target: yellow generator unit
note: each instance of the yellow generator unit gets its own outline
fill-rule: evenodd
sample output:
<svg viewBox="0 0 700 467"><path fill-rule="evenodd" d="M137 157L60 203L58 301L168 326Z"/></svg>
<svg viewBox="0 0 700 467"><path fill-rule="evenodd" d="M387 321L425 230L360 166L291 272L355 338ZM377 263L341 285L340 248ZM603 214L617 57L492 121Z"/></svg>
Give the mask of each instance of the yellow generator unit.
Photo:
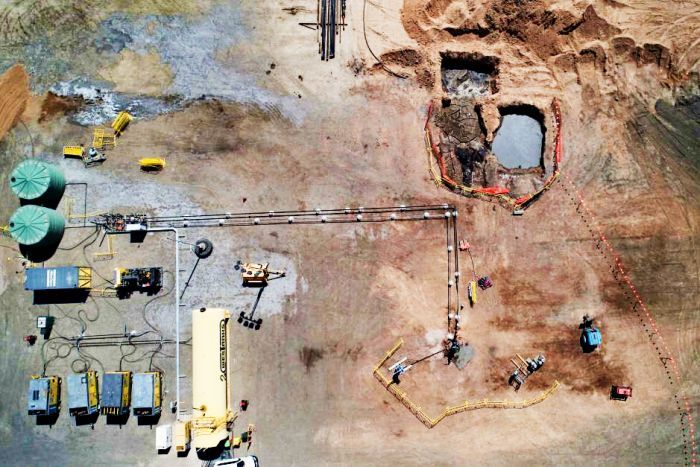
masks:
<svg viewBox="0 0 700 467"><path fill-rule="evenodd" d="M99 400L98 379L96 371L88 371L84 373L69 375L67 379L68 395L68 402L69 414L76 417L91 416L99 412Z"/></svg>
<svg viewBox="0 0 700 467"><path fill-rule="evenodd" d="M120 111L114 121L112 122L111 126L116 136L120 136L125 129L133 118L129 113L125 111Z"/></svg>
<svg viewBox="0 0 700 467"><path fill-rule="evenodd" d="M103 377L101 396L101 413L106 415L117 416L123 416L129 413L131 397L131 391L132 373L129 371L120 371L118 372L106 372Z"/></svg>
<svg viewBox="0 0 700 467"><path fill-rule="evenodd" d="M64 158L77 158L82 160L84 156L85 152L84 148L81 146L63 146L63 154Z"/></svg>
<svg viewBox="0 0 700 467"><path fill-rule="evenodd" d="M136 373L133 377L133 398L132 402L133 414L136 416L142 416L151 417L161 413L162 399L162 372L148 372L146 373Z"/></svg>
<svg viewBox="0 0 700 467"><path fill-rule="evenodd" d="M212 309L201 308L192 311L192 352L193 370L192 374L193 414L191 422L192 438L195 449L199 451L216 447L229 436L229 429L236 416L232 408L228 361L228 338L230 334L230 312L223 309Z"/></svg>
<svg viewBox="0 0 700 467"><path fill-rule="evenodd" d="M141 170L148 172L153 172L160 171L166 167L166 161L162 158L141 158L139 162Z"/></svg>
<svg viewBox="0 0 700 467"><path fill-rule="evenodd" d="M33 375L29 385L28 398L28 415L47 416L57 414L60 409L60 394L61 378L54 376L41 377L37 375Z"/></svg>

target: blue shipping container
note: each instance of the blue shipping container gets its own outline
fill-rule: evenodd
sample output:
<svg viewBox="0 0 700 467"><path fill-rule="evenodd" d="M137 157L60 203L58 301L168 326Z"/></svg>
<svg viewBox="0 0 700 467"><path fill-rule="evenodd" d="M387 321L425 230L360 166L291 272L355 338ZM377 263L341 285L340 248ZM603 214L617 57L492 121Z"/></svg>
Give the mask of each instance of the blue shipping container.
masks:
<svg viewBox="0 0 700 467"><path fill-rule="evenodd" d="M29 268L25 270L25 290L49 290L72 289L91 289L91 267L67 266L65 267Z"/></svg>

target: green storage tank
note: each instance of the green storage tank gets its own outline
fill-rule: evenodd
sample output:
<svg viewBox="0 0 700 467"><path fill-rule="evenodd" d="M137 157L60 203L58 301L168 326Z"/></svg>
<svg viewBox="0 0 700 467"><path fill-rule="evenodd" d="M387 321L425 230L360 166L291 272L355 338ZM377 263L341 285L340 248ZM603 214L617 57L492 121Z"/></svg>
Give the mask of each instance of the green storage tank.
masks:
<svg viewBox="0 0 700 467"><path fill-rule="evenodd" d="M57 246L62 238L65 226L65 220L63 216L54 210L39 206L33 205L27 205L17 209L10 219L9 226L11 236L15 241L21 245L36 247L48 247Z"/></svg>
<svg viewBox="0 0 700 467"><path fill-rule="evenodd" d="M48 205L52 207L57 206L64 192L66 183L64 175L55 165L36 159L26 159L17 166L12 172L10 176L10 186L12 190L20 199L25 204L33 204Z"/></svg>

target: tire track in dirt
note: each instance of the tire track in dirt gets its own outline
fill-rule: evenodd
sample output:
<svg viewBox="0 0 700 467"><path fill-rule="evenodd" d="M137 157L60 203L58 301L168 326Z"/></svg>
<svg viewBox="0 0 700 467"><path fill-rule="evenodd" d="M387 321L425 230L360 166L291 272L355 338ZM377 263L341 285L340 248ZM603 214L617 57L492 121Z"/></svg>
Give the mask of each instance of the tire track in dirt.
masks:
<svg viewBox="0 0 700 467"><path fill-rule="evenodd" d="M669 384L672 388L675 405L680 415L680 422L684 448L684 456L686 463L695 466L697 463L695 433L695 426L689 401L687 397L680 388L683 382L679 368L675 360L661 335L654 319L631 280L622 263L619 255L609 242L576 186L568 175L563 172L563 177L566 183L560 184L574 205L575 209L588 229L595 243L595 248L599 251L610 268L612 274L635 315L639 320L644 331L657 354L667 376Z"/></svg>
<svg viewBox="0 0 700 467"><path fill-rule="evenodd" d="M20 0L0 10L0 47L20 47L31 43L44 36L50 36L52 42L55 46L58 40L61 44L71 40L73 35L86 28L93 28L95 23L89 12L94 8L94 0L71 1L61 5L49 0Z"/></svg>

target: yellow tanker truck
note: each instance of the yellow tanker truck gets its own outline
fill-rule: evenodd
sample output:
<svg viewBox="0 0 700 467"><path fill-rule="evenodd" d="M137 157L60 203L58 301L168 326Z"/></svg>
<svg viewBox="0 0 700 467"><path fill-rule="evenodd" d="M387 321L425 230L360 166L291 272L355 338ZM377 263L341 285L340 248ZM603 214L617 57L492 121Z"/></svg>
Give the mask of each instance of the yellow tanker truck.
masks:
<svg viewBox="0 0 700 467"><path fill-rule="evenodd" d="M230 312L223 309L213 309L201 308L193 310L192 322L193 373L192 371L193 412L191 423L192 444L197 451L207 450L215 447L228 438L230 427L236 416L232 408L231 393L228 365L228 338L230 334Z"/></svg>

